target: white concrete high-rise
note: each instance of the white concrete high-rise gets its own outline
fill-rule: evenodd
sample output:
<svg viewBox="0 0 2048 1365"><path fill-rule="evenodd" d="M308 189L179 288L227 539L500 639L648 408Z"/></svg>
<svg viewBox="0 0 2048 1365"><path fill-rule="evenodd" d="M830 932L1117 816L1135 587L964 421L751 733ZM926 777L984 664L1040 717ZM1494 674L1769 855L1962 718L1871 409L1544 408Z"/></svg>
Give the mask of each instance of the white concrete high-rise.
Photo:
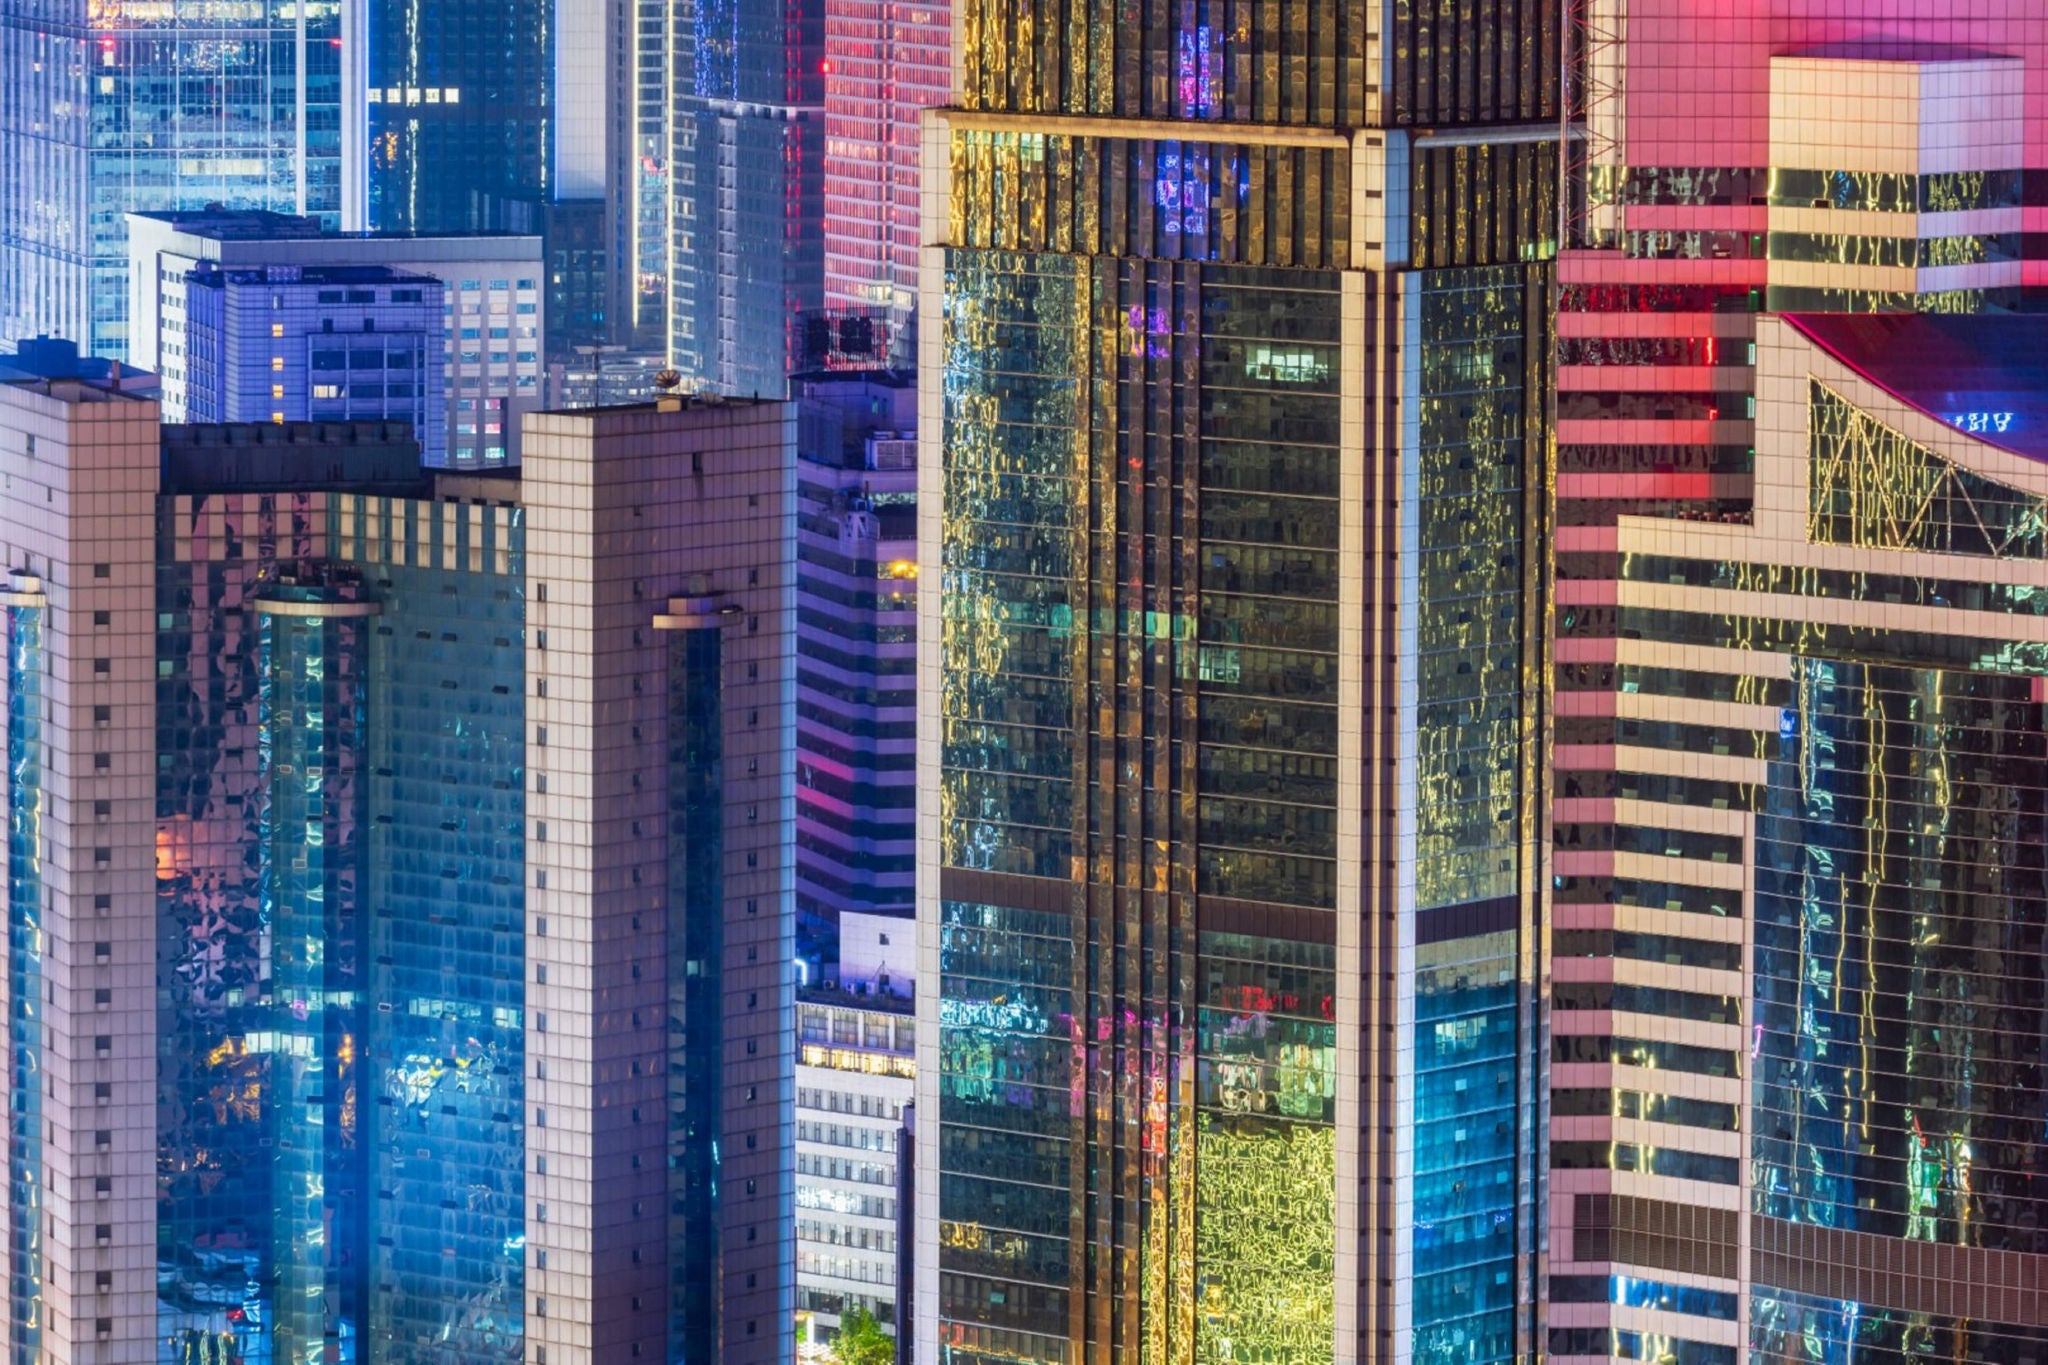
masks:
<svg viewBox="0 0 2048 1365"><path fill-rule="evenodd" d="M899 1228L909 1225L898 1205L900 1168L912 1155L901 1143L905 1114L915 1092L915 923L899 916L848 912L839 917L839 962L832 980L799 990L795 1154L797 1311L811 1322L812 1343L836 1332L845 1314L863 1308L899 1340L909 1340L897 1281Z"/></svg>
<svg viewBox="0 0 2048 1365"><path fill-rule="evenodd" d="M543 285L542 239L536 235L497 233L430 235L326 232L316 222L288 215L210 210L173 213L130 215L128 279L134 362L163 374L166 419L186 421L186 280L199 263L248 268L279 266L379 266L440 279L447 333L443 381L446 461L456 466L516 463L521 416L542 406L547 289Z"/></svg>

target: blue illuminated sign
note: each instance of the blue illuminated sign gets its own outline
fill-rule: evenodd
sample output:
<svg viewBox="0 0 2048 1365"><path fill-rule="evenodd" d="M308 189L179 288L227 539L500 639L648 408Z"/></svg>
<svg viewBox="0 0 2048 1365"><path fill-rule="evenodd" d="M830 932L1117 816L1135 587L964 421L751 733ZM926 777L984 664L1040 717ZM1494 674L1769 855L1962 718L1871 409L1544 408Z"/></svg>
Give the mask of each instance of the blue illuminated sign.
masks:
<svg viewBox="0 0 2048 1365"><path fill-rule="evenodd" d="M1947 414L1947 420L1961 430L1974 434L2003 434L2009 432L2016 424L2016 414L2009 411L1974 411Z"/></svg>

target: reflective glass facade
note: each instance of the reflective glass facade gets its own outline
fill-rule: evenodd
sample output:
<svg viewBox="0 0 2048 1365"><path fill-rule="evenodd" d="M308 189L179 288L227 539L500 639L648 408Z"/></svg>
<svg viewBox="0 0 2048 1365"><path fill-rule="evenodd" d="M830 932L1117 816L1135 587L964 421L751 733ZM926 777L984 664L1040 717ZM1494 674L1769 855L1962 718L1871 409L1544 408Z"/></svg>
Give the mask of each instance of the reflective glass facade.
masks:
<svg viewBox="0 0 2048 1365"><path fill-rule="evenodd" d="M918 202L922 159L921 110L947 103L952 89L950 5L909 0L825 0L825 164L825 296L828 306L888 310L891 363L912 360L904 331L915 302L921 230Z"/></svg>
<svg viewBox="0 0 2048 1365"><path fill-rule="evenodd" d="M2031 318L1974 316L2032 307L2040 244L2023 231L2030 168L2048 164L2048 123L2023 98L2043 66L2039 4L1969 15L1941 5L1740 3L1713 8L1643 0L1587 8L1583 156L1572 168L1558 323L1556 740L1549 1344L1553 1352L1678 1361L2038 1356L2039 1309L2019 1286L2043 1281L2026 1201L2039 1135L2007 1115L2040 1110L2038 879L2028 825L2037 800L2039 499L2036 377L2012 378Z"/></svg>
<svg viewBox="0 0 2048 1365"><path fill-rule="evenodd" d="M1419 278L1421 408L1413 469L1416 494L1414 668L1416 694L1414 1076L1415 1358L1443 1362L1514 1358L1526 1323L1539 1189L1530 1136L1536 1129L1535 1012L1526 985L1537 948L1523 910L1534 871L1524 844L1536 805L1532 682L1537 676L1534 577L1542 558L1540 503L1527 478L1542 462L1543 335L1548 275L1508 265L1424 272Z"/></svg>
<svg viewBox="0 0 2048 1365"><path fill-rule="evenodd" d="M362 1215L364 1207L356 1060L363 1043L363 941L361 908L353 893L362 883L366 804L360 772L367 645L363 616L335 611L347 598L315 589L278 588L257 599L258 914L268 922L271 996L280 1006L267 1107L274 1152L270 1209L275 1287L273 1337L276 1357L310 1364L330 1355L328 1318L355 1322L363 1307Z"/></svg>
<svg viewBox="0 0 2048 1365"><path fill-rule="evenodd" d="M160 427L155 402L74 381L0 386L0 534L8 673L6 1000L15 1115L7 1127L7 1347L22 1365L117 1354L175 1365L538 1362L770 1360L787 1351L792 1294L794 547L794 411L777 404L650 405L534 417L523 478L424 470L405 427L360 423ZM578 637L594 592L603 600L604 648Z"/></svg>
<svg viewBox="0 0 2048 1365"><path fill-rule="evenodd" d="M799 363L797 317L823 307L825 251L818 227L824 215L824 0L769 6L738 0L688 0L676 7L669 124L668 353L671 361L708 391L780 398Z"/></svg>
<svg viewBox="0 0 2048 1365"><path fill-rule="evenodd" d="M160 1026L163 1071L160 1313L183 1342L222 1337L282 1360L373 1359L396 1350L415 1360L520 1360L523 1209L521 1172L523 679L521 533L515 512L454 520L425 500L348 492L170 492L159 506L158 611Z"/></svg>
<svg viewBox="0 0 2048 1365"><path fill-rule="evenodd" d="M173 6L103 6L82 0L15 0L0 10L0 223L0 341L49 333L75 339L85 354L125 358L129 310L126 213L221 205L315 214L332 226L338 222L341 148L341 3L317 0L290 7L256 6L202 14Z"/></svg>
<svg viewBox="0 0 2048 1365"><path fill-rule="evenodd" d="M671 919L666 967L668 1028L672 1061L667 1070L667 1151L669 1231L675 1253L669 1276L668 1338L671 1360L694 1363L718 1360L719 1328L718 1146L724 1127L722 1072L723 1006L721 972L724 922L722 748L723 717L721 639L715 625L673 632L667 645L668 867Z"/></svg>
<svg viewBox="0 0 2048 1365"><path fill-rule="evenodd" d="M539 201L550 192L555 16L553 0L519 0L481 4L447 0L365 0L362 22L367 50L367 223L376 230L439 233L508 228L508 205Z"/></svg>
<svg viewBox="0 0 2048 1365"><path fill-rule="evenodd" d="M44 992L45 912L40 823L45 809L44 778L43 620L48 606L37 591L11 594L5 607L9 680L7 719L9 968L7 981L10 1115L8 1127L8 1247L11 1270L7 1322L8 1358L15 1365L34 1365L40 1354L45 1272L41 1238L45 1192L41 1075L46 1041L38 1004Z"/></svg>
<svg viewBox="0 0 2048 1365"><path fill-rule="evenodd" d="M2034 1358L2042 1340L2035 1288L2048 1272L2036 1178L2042 1162L2044 895L2036 825L2048 779L2040 684L2048 663L2033 604L2044 588L2033 527L2044 481L2009 432L1972 433L1951 409L1998 390L2013 354L1989 318L1980 363L1948 363L1909 326L1890 352L1852 346L1858 319L1757 319L1755 501L1746 517L1675 535L1654 520L1621 516L1603 554L1590 536L1560 555L1557 854L1560 929L1556 936L1553 1199L1570 1191L1569 1234L1554 1252L1552 1351L1703 1360L1917 1359L1944 1352L2007 1362ZM1933 402L1904 399L1938 373ZM1673 1292L1633 1289L1674 1275Z"/></svg>
<svg viewBox="0 0 2048 1365"><path fill-rule="evenodd" d="M956 10L960 107L927 129L927 219L947 235L926 258L921 481L924 848L920 912L937 936L939 991L922 1016L923 1162L939 1176L923 1207L919 1346L951 1361L1508 1360L1536 1349L1538 849L1545 356L1557 177L1554 9L1397 17L1351 4L1114 14L1085 6L987 3ZM1394 105L1375 76L1442 42L1487 58L1446 57L1446 85ZM1393 131L1464 123L1500 131L1446 144Z"/></svg>

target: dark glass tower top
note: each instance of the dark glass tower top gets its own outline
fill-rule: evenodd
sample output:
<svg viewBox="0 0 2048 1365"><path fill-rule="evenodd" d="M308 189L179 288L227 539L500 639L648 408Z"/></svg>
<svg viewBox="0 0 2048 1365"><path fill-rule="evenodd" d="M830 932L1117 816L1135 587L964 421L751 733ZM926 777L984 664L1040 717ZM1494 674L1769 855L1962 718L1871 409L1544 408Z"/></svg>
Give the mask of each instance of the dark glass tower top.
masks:
<svg viewBox="0 0 2048 1365"><path fill-rule="evenodd" d="M1478 0L1451 8L1402 2L1390 6L1379 25L1361 0L1306 0L1288 5L1110 6L1067 0L963 0L956 8L961 58L957 98L963 109L992 112L1040 112L1142 119L1209 121L1333 129L1369 126L1454 126L1548 121L1557 118L1561 20L1557 0ZM1369 30L1384 26L1376 45Z"/></svg>
<svg viewBox="0 0 2048 1365"><path fill-rule="evenodd" d="M547 0L367 0L369 221L381 230L432 232L475 231L507 226L507 202L540 200L548 191L549 149L555 92L552 65L553 5Z"/></svg>

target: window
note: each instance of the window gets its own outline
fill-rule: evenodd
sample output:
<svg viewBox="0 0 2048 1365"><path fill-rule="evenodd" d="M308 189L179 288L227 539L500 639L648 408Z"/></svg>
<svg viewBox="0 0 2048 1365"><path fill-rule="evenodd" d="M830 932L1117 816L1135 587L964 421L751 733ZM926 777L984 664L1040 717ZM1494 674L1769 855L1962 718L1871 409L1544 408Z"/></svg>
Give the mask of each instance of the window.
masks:
<svg viewBox="0 0 2048 1365"><path fill-rule="evenodd" d="M285 363L283 357L274 355L271 359L271 368L273 372L281 372L285 367Z"/></svg>
<svg viewBox="0 0 2048 1365"><path fill-rule="evenodd" d="M282 338L285 334L283 323L273 323L271 326L271 336L274 338Z"/></svg>

